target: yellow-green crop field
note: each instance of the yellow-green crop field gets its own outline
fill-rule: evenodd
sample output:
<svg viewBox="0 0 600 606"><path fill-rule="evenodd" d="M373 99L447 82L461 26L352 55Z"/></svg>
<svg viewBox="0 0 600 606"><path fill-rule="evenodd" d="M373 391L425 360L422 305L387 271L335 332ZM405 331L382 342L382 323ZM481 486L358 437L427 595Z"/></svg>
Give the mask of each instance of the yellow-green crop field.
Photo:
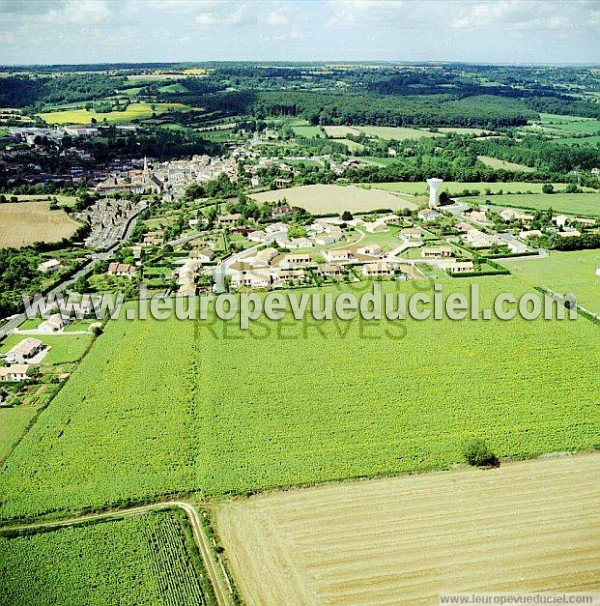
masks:
<svg viewBox="0 0 600 606"><path fill-rule="evenodd" d="M282 322L258 321L245 332L234 322L155 321L113 320L63 388L13 452L0 471L0 517L4 519L141 502L169 494L197 491L202 496L236 494L344 478L366 477L445 467L463 461L462 448L471 437L483 437L498 456L528 457L552 451L591 450L598 441L599 428L600 327L585 319L574 321L459 321L294 321L290 318ZM523 293L527 287L516 277L481 278L482 307L498 292ZM441 279L446 289L468 293L473 279ZM417 284L385 282L383 288L412 294Z"/></svg>
<svg viewBox="0 0 600 606"><path fill-rule="evenodd" d="M99 123L105 122L110 124L123 123L151 118L153 114L159 115L170 110L185 111L190 109L182 103L157 103L153 104L154 108L149 103L141 103L133 103L127 106L126 110L122 111L115 111L108 113L101 113L93 111L89 111L84 108L61 111L49 112L38 114L44 121L50 124L89 124L93 118Z"/></svg>
<svg viewBox="0 0 600 606"><path fill-rule="evenodd" d="M140 606L161 606L165 604L186 604L209 605L215 604L212 589L201 581L201 572L192 561L182 526L184 522L178 512L162 511L129 518L117 519L13 536L0 536L0 603L12 606L54 606L58 604L68 605L104 606L110 604L128 604Z"/></svg>

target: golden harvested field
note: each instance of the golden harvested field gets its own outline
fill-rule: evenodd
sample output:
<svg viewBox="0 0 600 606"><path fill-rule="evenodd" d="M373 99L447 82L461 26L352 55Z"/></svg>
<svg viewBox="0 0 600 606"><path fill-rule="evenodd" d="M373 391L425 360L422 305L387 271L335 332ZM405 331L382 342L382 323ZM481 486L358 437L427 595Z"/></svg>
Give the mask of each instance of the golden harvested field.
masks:
<svg viewBox="0 0 600 606"><path fill-rule="evenodd" d="M62 210L50 211L48 202L24 202L22 203L12 203L0 204L0 248L14 247L18 248L32 244L39 241L50 242L59 241L72 235L80 225Z"/></svg>
<svg viewBox="0 0 600 606"><path fill-rule="evenodd" d="M217 510L217 525L238 587L247 606L316 605L438 604L439 592L506 591L600 591L600 454L594 454L548 458L508 464L490 471L474 469L339 484L265 495L222 504Z"/></svg>
<svg viewBox="0 0 600 606"><path fill-rule="evenodd" d="M361 132L358 128L347 126L323 126L322 128L324 129L328 137L333 138L345 138L349 134L356 136L360 136Z"/></svg>
<svg viewBox="0 0 600 606"><path fill-rule="evenodd" d="M380 209L388 209L395 210L405 208L417 208L416 204L396 194L375 189L369 190L359 187L351 186L323 185L309 185L286 189L269 191L252 195L255 200L261 203L268 202L276 202L285 199L293 206L301 207L314 214L341 213L347 210L353 213L364 213Z"/></svg>

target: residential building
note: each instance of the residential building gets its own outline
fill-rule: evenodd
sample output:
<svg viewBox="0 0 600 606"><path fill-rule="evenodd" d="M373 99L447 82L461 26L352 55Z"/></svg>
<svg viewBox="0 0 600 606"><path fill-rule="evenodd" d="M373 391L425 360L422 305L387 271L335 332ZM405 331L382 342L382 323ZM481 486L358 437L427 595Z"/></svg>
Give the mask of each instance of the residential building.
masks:
<svg viewBox="0 0 600 606"><path fill-rule="evenodd" d="M260 251L255 255L255 260L266 263L266 265L269 265L273 259L277 256L278 252L275 248L270 247L264 249Z"/></svg>
<svg viewBox="0 0 600 606"><path fill-rule="evenodd" d="M394 274L394 266L387 262L383 261L373 263L369 263L362 266L362 274L366 277L373 277L388 276Z"/></svg>
<svg viewBox="0 0 600 606"><path fill-rule="evenodd" d="M215 252L209 249L202 249L198 251L194 251L193 256L195 259L202 263L211 263L215 257Z"/></svg>
<svg viewBox="0 0 600 606"><path fill-rule="evenodd" d="M366 231L370 233L375 233L384 232L388 230L388 226L384 221L377 220L373 222L366 222L365 227Z"/></svg>
<svg viewBox="0 0 600 606"><path fill-rule="evenodd" d="M136 266L127 264L112 262L114 263L109 264L107 274L116 276L132 278L136 272Z"/></svg>
<svg viewBox="0 0 600 606"><path fill-rule="evenodd" d="M474 266L472 262L468 261L466 262L455 262L446 266L446 269L452 274L466 273L474 271Z"/></svg>
<svg viewBox="0 0 600 606"><path fill-rule="evenodd" d="M41 263L37 266L37 270L42 273L46 274L53 273L58 270L61 266L61 264L58 260L54 259L49 260Z"/></svg>
<svg viewBox="0 0 600 606"><path fill-rule="evenodd" d="M292 266L302 266L307 265L311 263L311 258L310 254L306 253L295 253L293 254L285 254L283 261L283 265Z"/></svg>
<svg viewBox="0 0 600 606"><path fill-rule="evenodd" d="M291 216L294 212L292 208L287 204L283 204L283 205L276 207L272 211L272 217L275 219L279 219Z"/></svg>
<svg viewBox="0 0 600 606"><path fill-rule="evenodd" d="M352 252L347 249L337 249L333 250L325 251L325 256L329 262L346 262L350 261L353 257Z"/></svg>
<svg viewBox="0 0 600 606"><path fill-rule="evenodd" d="M260 243L264 242L266 239L266 232L262 230L258 230L250 232L247 235L247 239L253 242Z"/></svg>
<svg viewBox="0 0 600 606"><path fill-rule="evenodd" d="M366 245L359 247L356 251L357 253L363 255L378 256L382 254L382 247L378 244L375 243Z"/></svg>
<svg viewBox="0 0 600 606"><path fill-rule="evenodd" d="M241 217L241 214L237 213L232 214L224 215L218 218L218 222L220 226L236 226Z"/></svg>
<svg viewBox="0 0 600 606"><path fill-rule="evenodd" d="M337 277L342 276L344 272L342 266L335 264L323 264L318 267L318 274L325 277Z"/></svg>
<svg viewBox="0 0 600 606"><path fill-rule="evenodd" d="M424 222L431 222L435 221L441 217L442 217L442 213L430 208L421 210L418 214L418 218Z"/></svg>
<svg viewBox="0 0 600 606"><path fill-rule="evenodd" d="M426 247L421 250L422 257L427 258L447 258L453 256L453 252L451 247L447 246L439 246L435 247Z"/></svg>
<svg viewBox="0 0 600 606"><path fill-rule="evenodd" d="M29 365L25 364L14 364L7 367L0 367L0 381L14 381L12 382L22 381L27 379L27 373L29 369Z"/></svg>
<svg viewBox="0 0 600 606"><path fill-rule="evenodd" d="M41 332L53 333L63 331L67 323L60 313L52 315L46 320L41 323L38 327L38 331Z"/></svg>
<svg viewBox="0 0 600 606"><path fill-rule="evenodd" d="M23 340L9 350L5 355L5 360L10 364L24 364L34 358L46 348L46 345L41 341L31 337Z"/></svg>

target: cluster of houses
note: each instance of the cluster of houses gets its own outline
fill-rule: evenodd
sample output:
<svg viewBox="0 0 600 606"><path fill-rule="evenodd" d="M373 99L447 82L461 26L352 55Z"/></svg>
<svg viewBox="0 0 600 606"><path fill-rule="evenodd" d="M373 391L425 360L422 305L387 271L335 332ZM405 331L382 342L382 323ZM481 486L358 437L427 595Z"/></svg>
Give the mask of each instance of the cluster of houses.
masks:
<svg viewBox="0 0 600 606"><path fill-rule="evenodd" d="M379 245L374 244L352 249L335 249L324 251L325 263L317 263L310 252L291 252L282 254L272 247L263 248L253 257L235 262L228 267L231 286L236 289L241 287L260 288L279 287L291 282L302 282L312 276L319 276L326 279L337 279L348 273L348 266L352 265L366 277L390 276L398 273L400 263L381 259L382 251Z"/></svg>
<svg viewBox="0 0 600 606"><path fill-rule="evenodd" d="M8 366L0 366L0 381L25 381L28 377L28 373L33 364L38 364L43 358L49 349L49 347L37 339L28 337L18 343L5 353L3 357Z"/></svg>
<svg viewBox="0 0 600 606"><path fill-rule="evenodd" d="M189 186L195 183L201 183L213 180L224 174L232 181L237 181L238 177L237 160L233 157L213 157L206 155L196 155L188 160L176 160L150 165L147 158L144 158L143 169L129 167L125 170L111 174L108 178L96 185L96 191L101 194L127 193L148 194L159 194L168 200L175 200L182 197Z"/></svg>

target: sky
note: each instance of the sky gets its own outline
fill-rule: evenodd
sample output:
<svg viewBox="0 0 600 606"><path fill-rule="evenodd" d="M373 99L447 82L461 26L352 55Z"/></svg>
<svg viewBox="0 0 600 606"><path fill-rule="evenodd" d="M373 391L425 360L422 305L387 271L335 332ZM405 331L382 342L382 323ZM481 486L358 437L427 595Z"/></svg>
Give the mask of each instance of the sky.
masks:
<svg viewBox="0 0 600 606"><path fill-rule="evenodd" d="M600 63L600 0L0 0L0 64L41 64L121 62L288 61L440 61L541 64Z"/></svg>

